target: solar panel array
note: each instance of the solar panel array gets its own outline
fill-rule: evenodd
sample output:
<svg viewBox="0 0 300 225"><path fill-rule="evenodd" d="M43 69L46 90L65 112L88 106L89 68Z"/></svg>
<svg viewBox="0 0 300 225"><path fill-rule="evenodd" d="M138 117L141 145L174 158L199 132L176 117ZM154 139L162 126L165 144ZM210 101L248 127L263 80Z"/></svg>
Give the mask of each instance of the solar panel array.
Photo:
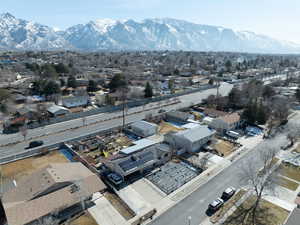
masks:
<svg viewBox="0 0 300 225"><path fill-rule="evenodd" d="M166 194L169 194L176 190L183 185L191 180L196 177L199 173L193 170L186 165L182 163L178 163L170 162L160 168L160 170L153 173L147 176L147 179L151 181L153 183Z"/></svg>
<svg viewBox="0 0 300 225"><path fill-rule="evenodd" d="M119 166L126 172L130 170L135 168L140 167L144 164L153 160L154 160L154 156L153 152L145 152L147 153L143 153L138 156L128 158L128 159L119 163Z"/></svg>

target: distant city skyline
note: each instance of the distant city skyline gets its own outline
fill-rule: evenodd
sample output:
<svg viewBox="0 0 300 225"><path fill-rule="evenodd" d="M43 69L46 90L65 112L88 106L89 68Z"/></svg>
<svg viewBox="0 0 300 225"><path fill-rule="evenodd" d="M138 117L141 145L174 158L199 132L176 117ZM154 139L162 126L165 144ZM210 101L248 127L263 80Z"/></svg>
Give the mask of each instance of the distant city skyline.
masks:
<svg viewBox="0 0 300 225"><path fill-rule="evenodd" d="M44 24L55 28L63 29L81 23L86 23L92 20L107 18L115 19L119 20L124 19L133 19L139 21L148 18L163 18L168 17L176 19L180 19L195 23L202 24L221 26L238 30L246 30L261 34L267 35L277 39L295 42L300 44L300 29L297 23L300 19L300 0L294 0L285 1L279 0L254 0L250 1L230 0L190 0L184 2L180 0L71 0L54 0L50 1L30 0L10 0L1 3L1 13L9 12L18 18L20 18Z"/></svg>

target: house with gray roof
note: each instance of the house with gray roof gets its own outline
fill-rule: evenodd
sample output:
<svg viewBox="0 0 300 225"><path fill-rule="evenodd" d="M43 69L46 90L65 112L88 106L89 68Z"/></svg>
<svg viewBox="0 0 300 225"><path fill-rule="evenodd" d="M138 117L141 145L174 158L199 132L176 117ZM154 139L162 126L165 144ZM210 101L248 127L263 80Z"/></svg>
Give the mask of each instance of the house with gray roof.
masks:
<svg viewBox="0 0 300 225"><path fill-rule="evenodd" d="M142 120L140 121L138 121L131 124L130 127L131 128L130 131L134 133L136 135L142 137L148 137L156 134L158 129L158 125Z"/></svg>
<svg viewBox="0 0 300 225"><path fill-rule="evenodd" d="M62 116L70 112L69 111L67 108L61 106L55 105L51 105L53 106L50 106L47 110L51 115L55 117L60 116Z"/></svg>
<svg viewBox="0 0 300 225"><path fill-rule="evenodd" d="M194 116L191 114L185 112L177 111L171 111L166 113L166 120L170 122L185 123L190 119L194 119Z"/></svg>
<svg viewBox="0 0 300 225"><path fill-rule="evenodd" d="M62 105L67 108L83 107L88 105L89 101L89 96L72 96L70 97L66 97L62 99Z"/></svg>
<svg viewBox="0 0 300 225"><path fill-rule="evenodd" d="M177 153L178 154L182 154L186 152L195 152L201 149L207 142L211 140L215 133L215 131L211 129L206 126L196 126L198 127L177 132L172 132L166 135L165 136L165 142L166 142L172 146L172 148L176 149Z"/></svg>
<svg viewBox="0 0 300 225"><path fill-rule="evenodd" d="M133 141L134 145L129 147L122 150L116 155L112 158L104 162L107 167L112 171L120 175L124 178L127 176L136 172L142 172L146 169L155 167L161 165L170 160L171 156L171 149L169 145L161 143L144 138L138 141L134 142Z"/></svg>

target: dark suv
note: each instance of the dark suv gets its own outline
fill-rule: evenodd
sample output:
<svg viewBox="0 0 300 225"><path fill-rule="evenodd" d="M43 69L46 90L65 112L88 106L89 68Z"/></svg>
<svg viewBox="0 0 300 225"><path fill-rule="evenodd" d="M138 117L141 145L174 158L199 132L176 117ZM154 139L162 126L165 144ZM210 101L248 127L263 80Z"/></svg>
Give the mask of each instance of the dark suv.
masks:
<svg viewBox="0 0 300 225"><path fill-rule="evenodd" d="M235 188L231 187L230 187L226 189L222 194L221 198L225 201L229 200L235 193L236 192Z"/></svg>
<svg viewBox="0 0 300 225"><path fill-rule="evenodd" d="M43 145L45 143L42 141L34 141L30 142L28 147L25 148L28 149L38 147Z"/></svg>

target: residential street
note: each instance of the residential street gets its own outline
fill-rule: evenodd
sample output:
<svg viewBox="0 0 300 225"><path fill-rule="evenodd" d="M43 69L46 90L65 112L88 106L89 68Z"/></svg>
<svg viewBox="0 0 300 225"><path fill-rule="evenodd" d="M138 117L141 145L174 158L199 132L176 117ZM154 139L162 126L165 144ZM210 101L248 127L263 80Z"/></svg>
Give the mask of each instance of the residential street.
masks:
<svg viewBox="0 0 300 225"><path fill-rule="evenodd" d="M24 151L24 148L33 140L43 140L45 146L66 141L78 137L109 129L122 125L122 118L115 118L122 115L122 112L101 114L87 117L85 122L88 126L81 127L83 123L82 119L78 119L74 120L51 125L41 128L30 130L28 130L27 141L17 144L0 147L0 158L3 157L16 154ZM168 111L187 107L199 103L210 95L212 94L216 94L216 89L210 89L205 91L190 94L178 97L178 99L182 102L162 107L164 110ZM159 110L157 102L143 107L138 107L130 109L127 113L132 115L126 116L126 124L144 119L147 114L157 115ZM5 144L23 140L23 136L19 133L15 134L9 135L0 135L0 146ZM219 93L226 96L232 88L233 85L224 82L220 87ZM73 127L78 127L80 128L70 129ZM39 137L39 136L44 135L46 136ZM109 119L114 117L115 119ZM56 133L60 131L63 132Z"/></svg>
<svg viewBox="0 0 300 225"><path fill-rule="evenodd" d="M262 145L266 141L263 141L257 146L252 150L248 152L241 158L233 162L231 166L225 169L207 183L203 185L189 196L157 218L150 224L155 225L163 225L167 224L178 225L182 225L189 224L188 217L191 216L191 225L198 225L207 217L205 213L209 204L218 197L220 197L223 191L228 187L232 186L236 188L240 188L239 179L239 169L242 164L250 160L256 161L259 155L258 150L258 146ZM274 138L272 142L276 141L276 145L281 146L287 143L286 135L280 134ZM290 120L289 124L293 123L300 119L299 114ZM258 164L257 162L256 167L259 168L263 165Z"/></svg>

